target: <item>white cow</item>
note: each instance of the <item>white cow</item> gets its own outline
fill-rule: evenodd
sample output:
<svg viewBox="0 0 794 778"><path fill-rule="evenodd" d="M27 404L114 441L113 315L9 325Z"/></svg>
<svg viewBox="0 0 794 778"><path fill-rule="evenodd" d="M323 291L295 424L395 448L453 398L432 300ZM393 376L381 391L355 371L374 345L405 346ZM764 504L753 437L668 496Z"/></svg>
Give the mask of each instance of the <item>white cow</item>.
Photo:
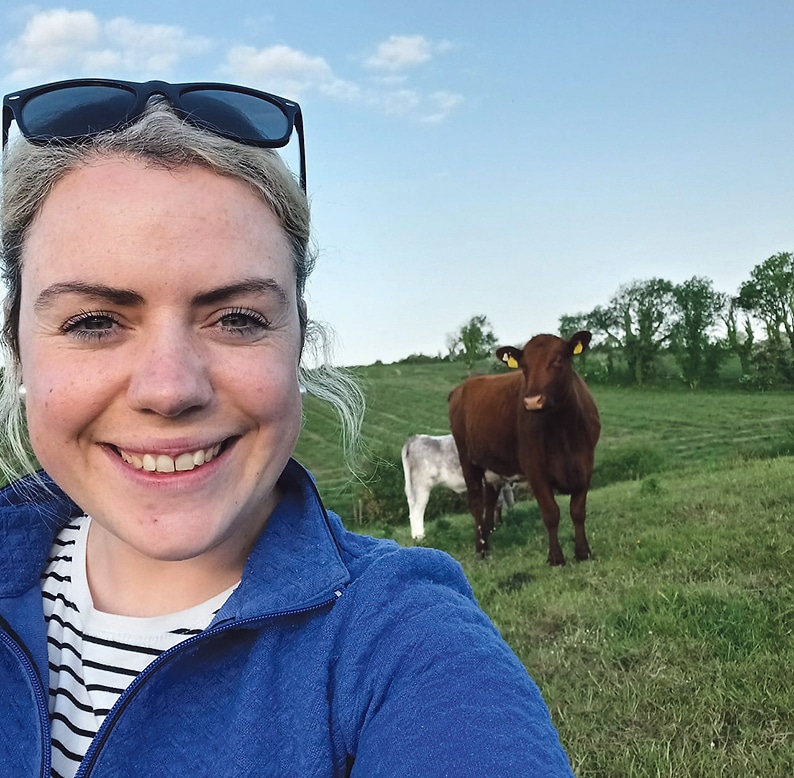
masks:
<svg viewBox="0 0 794 778"><path fill-rule="evenodd" d="M417 539L424 538L424 515L431 491L436 485L442 485L457 493L466 493L466 487L461 468L457 449L452 435L435 436L418 434L409 438L402 448L401 454L405 478L405 492L409 507L409 514L412 538ZM509 509L515 504L512 483L493 473L486 471L485 478L494 486L501 489L497 505L497 517L501 516L501 508L504 503Z"/></svg>

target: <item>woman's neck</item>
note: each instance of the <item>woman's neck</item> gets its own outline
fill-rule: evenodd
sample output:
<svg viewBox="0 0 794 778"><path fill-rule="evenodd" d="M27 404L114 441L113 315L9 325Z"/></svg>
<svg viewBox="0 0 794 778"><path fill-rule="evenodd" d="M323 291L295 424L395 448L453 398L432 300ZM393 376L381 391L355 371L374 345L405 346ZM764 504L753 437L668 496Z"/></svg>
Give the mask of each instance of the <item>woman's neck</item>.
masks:
<svg viewBox="0 0 794 778"><path fill-rule="evenodd" d="M228 547L219 548L216 553L203 554L200 558L176 561L153 559L142 554L109 532L96 521L92 521L87 539L86 556L86 576L95 609L111 614L138 617L151 617L182 611L200 604L239 582L250 547L236 549L236 553L231 553Z"/></svg>

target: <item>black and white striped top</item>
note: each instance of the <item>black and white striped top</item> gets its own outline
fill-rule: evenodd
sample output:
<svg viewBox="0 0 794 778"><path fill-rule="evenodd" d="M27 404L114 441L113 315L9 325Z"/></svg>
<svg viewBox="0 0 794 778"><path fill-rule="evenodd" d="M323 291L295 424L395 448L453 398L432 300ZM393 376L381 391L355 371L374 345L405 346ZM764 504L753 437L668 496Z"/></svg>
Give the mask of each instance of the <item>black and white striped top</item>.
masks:
<svg viewBox="0 0 794 778"><path fill-rule="evenodd" d="M49 710L52 728L53 761L52 778L72 778L104 718L131 680L162 652L206 628L235 586L192 609L151 618L142 618L114 615L95 610L87 582L85 560L86 540L91 519L85 516L75 520L60 532L53 545L48 563L42 576L42 592L48 636L49 671Z"/></svg>

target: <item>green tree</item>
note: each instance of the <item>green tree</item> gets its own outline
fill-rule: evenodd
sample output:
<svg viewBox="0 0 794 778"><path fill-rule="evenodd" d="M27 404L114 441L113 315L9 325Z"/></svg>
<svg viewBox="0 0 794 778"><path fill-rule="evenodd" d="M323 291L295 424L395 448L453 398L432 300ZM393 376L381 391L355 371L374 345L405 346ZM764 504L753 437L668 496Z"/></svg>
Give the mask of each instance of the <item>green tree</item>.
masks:
<svg viewBox="0 0 794 778"><path fill-rule="evenodd" d="M781 252L770 257L753 268L749 280L742 284L739 291L738 302L740 308L755 315L764 325L769 339L776 342L780 341L782 333L786 335L790 348L794 351L794 254Z"/></svg>
<svg viewBox="0 0 794 778"><path fill-rule="evenodd" d="M779 252L752 268L750 279L742 284L739 291L738 302L739 307L756 317L763 324L767 337L765 347L779 377L788 380L792 379L792 361L791 356L794 351L794 254L787 252Z"/></svg>
<svg viewBox="0 0 794 778"><path fill-rule="evenodd" d="M744 321L740 324L738 319L740 307L738 297L732 297L728 302L722 318L726 328L728 346L737 356L740 362L742 376L750 377L753 371L752 360L754 345L754 332L749 315L745 314Z"/></svg>
<svg viewBox="0 0 794 778"><path fill-rule="evenodd" d="M573 315L569 315L565 314L560 317L559 322L559 335L566 340L577 332L590 329L589 315L580 313Z"/></svg>
<svg viewBox="0 0 794 778"><path fill-rule="evenodd" d="M671 329L671 342L672 352L682 372L683 379L693 388L697 388L704 380L714 376L725 354L725 344L719 340L711 338L727 305L727 295L714 290L711 279L697 276L673 287L673 296L675 303L674 315L675 319Z"/></svg>
<svg viewBox="0 0 794 778"><path fill-rule="evenodd" d="M587 316L591 330L604 336L608 344L619 346L622 350L634 382L641 386L652 372L654 360L668 340L672 330L675 301L672 283L663 279L653 278L621 286L606 307L598 306Z"/></svg>
<svg viewBox="0 0 794 778"><path fill-rule="evenodd" d="M457 332L447 337L447 343L450 359L463 361L466 365L468 370L471 371L476 361L492 354L497 342L492 326L485 315L477 315L468 320Z"/></svg>

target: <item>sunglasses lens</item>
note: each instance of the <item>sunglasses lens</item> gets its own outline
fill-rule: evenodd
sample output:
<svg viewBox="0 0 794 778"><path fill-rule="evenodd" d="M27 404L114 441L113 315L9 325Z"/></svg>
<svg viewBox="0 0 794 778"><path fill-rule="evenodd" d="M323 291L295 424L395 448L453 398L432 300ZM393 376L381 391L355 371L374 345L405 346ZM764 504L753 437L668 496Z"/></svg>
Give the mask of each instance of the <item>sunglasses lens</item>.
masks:
<svg viewBox="0 0 794 778"><path fill-rule="evenodd" d="M124 88L106 85L88 85L84 86L71 86L41 93L30 98L22 106L19 118L19 125L26 137L42 139L55 138L68 139L91 135L120 125L127 122L136 102L136 95Z"/></svg>
<svg viewBox="0 0 794 778"><path fill-rule="evenodd" d="M268 147L284 146L288 142L292 126L291 122L281 107L261 97L228 90L203 88L199 90L185 91L180 95L181 106L190 121L226 137L245 142Z"/></svg>

